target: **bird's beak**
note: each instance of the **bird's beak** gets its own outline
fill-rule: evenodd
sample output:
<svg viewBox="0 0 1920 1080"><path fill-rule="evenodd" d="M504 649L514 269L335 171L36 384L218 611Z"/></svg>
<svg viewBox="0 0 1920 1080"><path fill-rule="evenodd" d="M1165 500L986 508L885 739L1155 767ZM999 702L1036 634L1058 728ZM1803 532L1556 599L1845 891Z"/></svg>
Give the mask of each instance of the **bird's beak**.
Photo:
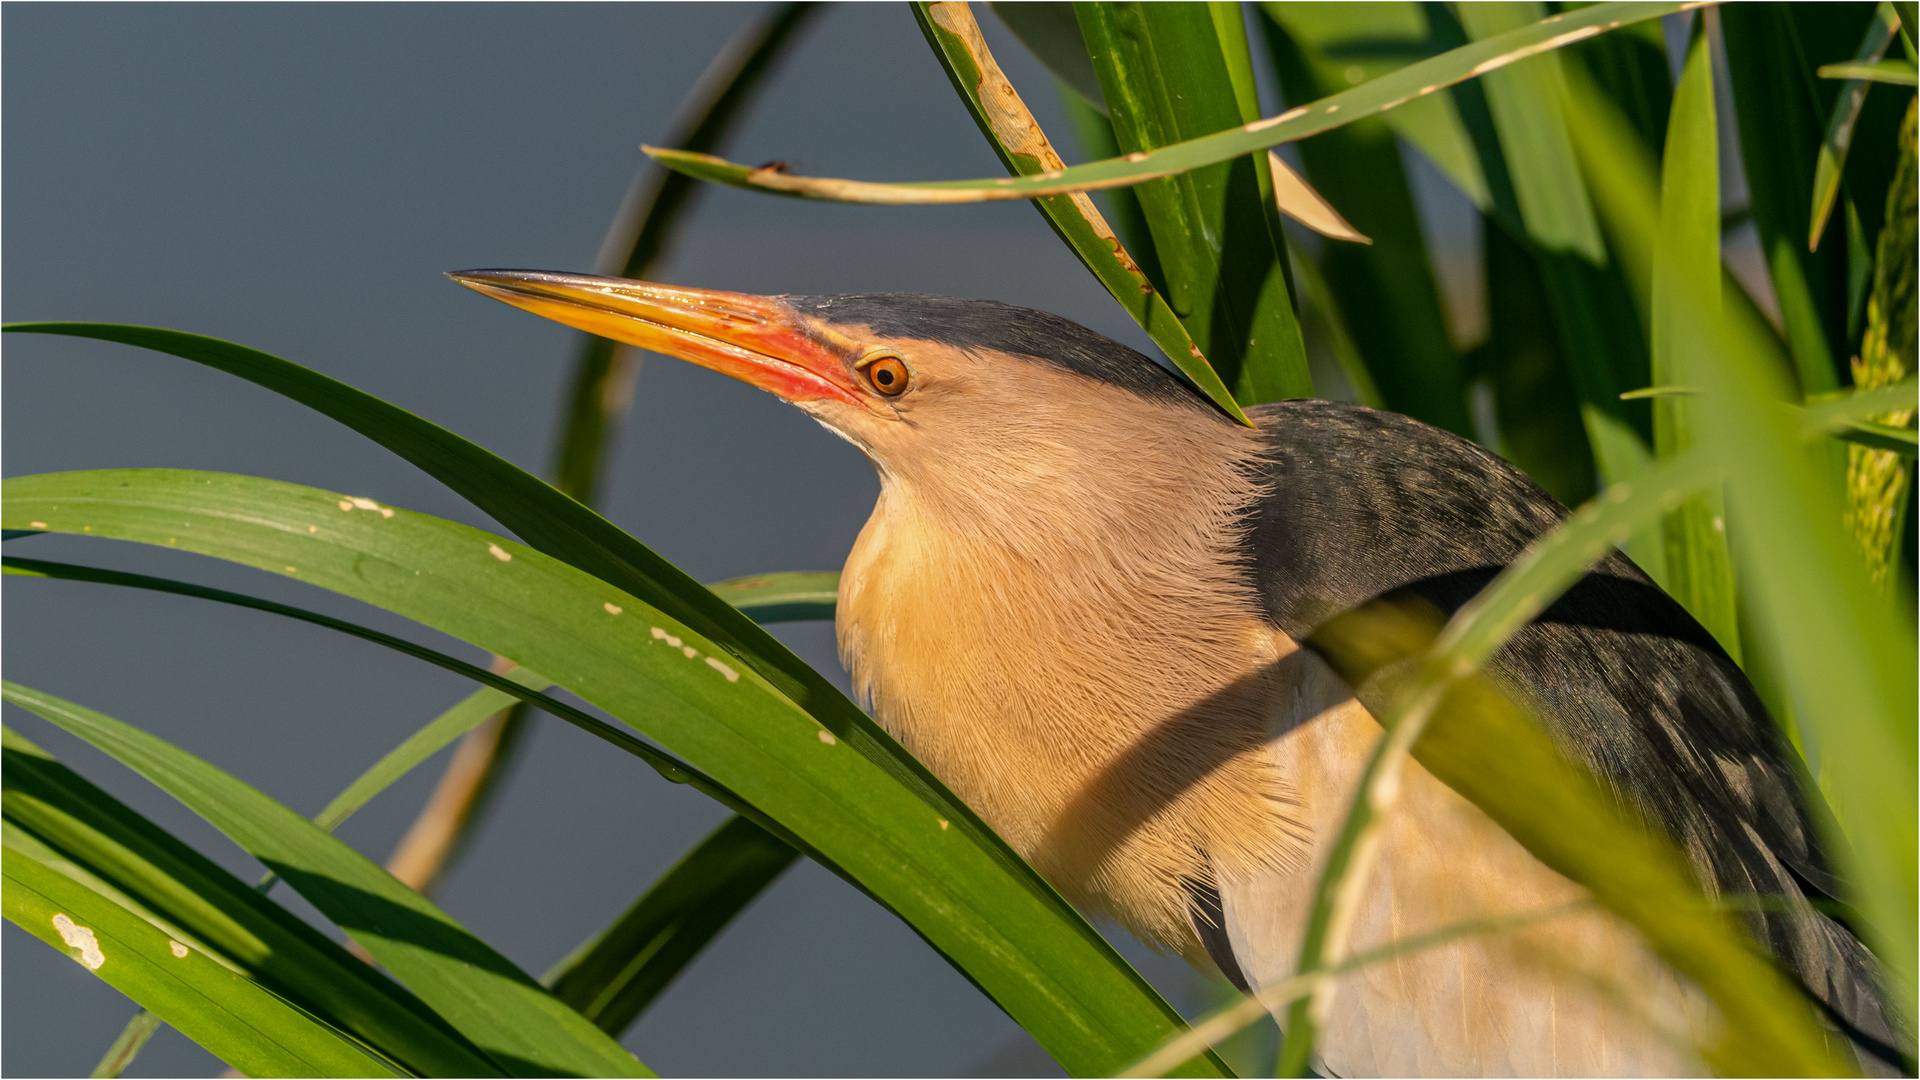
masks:
<svg viewBox="0 0 1920 1080"><path fill-rule="evenodd" d="M448 274L458 283L490 297L596 335L682 359L731 376L796 403L826 399L865 405L843 358L843 350L807 324L786 303L771 297L679 287L601 276L513 270L474 270Z"/></svg>

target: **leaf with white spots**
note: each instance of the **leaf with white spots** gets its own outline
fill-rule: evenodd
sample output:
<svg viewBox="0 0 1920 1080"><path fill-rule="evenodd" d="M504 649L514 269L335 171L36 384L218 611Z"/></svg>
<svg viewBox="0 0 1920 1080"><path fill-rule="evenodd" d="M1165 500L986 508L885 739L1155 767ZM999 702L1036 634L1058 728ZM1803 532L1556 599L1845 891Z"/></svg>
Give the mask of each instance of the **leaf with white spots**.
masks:
<svg viewBox="0 0 1920 1080"><path fill-rule="evenodd" d="M175 797L288 882L454 1028L517 1075L652 1076L639 1061L422 896L302 816L227 773L159 739L103 714L10 682L0 684L6 700L89 742Z"/></svg>
<svg viewBox="0 0 1920 1080"><path fill-rule="evenodd" d="M337 1030L257 984L206 957L175 952L176 941L115 903L9 847L0 856L5 888L0 890L6 918L51 946L68 953L92 973L153 1012L230 1065L252 1076L404 1076L403 1072L363 1050Z"/></svg>

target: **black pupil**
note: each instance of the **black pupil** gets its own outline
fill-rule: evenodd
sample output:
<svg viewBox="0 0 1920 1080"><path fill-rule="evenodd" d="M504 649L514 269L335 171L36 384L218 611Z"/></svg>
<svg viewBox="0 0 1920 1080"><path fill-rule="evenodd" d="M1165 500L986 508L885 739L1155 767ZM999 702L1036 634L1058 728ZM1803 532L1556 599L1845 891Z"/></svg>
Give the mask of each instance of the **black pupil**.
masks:
<svg viewBox="0 0 1920 1080"><path fill-rule="evenodd" d="M883 367L875 373L875 378L878 383L883 386L890 386L894 380L894 374L890 369Z"/></svg>

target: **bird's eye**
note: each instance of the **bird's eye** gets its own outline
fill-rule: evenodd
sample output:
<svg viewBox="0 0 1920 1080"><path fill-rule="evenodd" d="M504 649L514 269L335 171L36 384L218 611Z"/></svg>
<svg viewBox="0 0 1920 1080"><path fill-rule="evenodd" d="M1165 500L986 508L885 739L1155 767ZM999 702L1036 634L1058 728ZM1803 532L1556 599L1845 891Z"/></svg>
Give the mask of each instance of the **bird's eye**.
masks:
<svg viewBox="0 0 1920 1080"><path fill-rule="evenodd" d="M896 357L883 356L864 366L865 376L874 389L883 396L896 397L905 392L909 384L909 372L904 363Z"/></svg>

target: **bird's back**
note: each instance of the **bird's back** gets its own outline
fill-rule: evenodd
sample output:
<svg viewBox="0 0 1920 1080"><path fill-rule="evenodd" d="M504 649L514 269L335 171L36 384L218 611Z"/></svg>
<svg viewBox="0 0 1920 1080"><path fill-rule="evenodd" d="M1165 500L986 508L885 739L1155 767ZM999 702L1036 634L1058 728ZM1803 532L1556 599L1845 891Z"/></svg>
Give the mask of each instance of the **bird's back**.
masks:
<svg viewBox="0 0 1920 1080"><path fill-rule="evenodd" d="M1803 898L1834 898L1840 891L1821 847L1789 748L1740 669L1702 627L1624 556L1614 552L1507 644L1491 664L1491 672L1541 717L1563 749L1663 827L1682 846L1709 891L1786 897L1792 909L1748 915L1758 938L1847 1024L1882 1042L1893 1042L1870 955L1844 926L1804 904ZM1328 618L1378 597L1416 596L1451 614L1568 512L1515 468L1462 438L1395 414L1325 401L1289 401L1249 411L1270 439L1269 489L1252 524L1248 552L1267 617L1300 641Z"/></svg>

